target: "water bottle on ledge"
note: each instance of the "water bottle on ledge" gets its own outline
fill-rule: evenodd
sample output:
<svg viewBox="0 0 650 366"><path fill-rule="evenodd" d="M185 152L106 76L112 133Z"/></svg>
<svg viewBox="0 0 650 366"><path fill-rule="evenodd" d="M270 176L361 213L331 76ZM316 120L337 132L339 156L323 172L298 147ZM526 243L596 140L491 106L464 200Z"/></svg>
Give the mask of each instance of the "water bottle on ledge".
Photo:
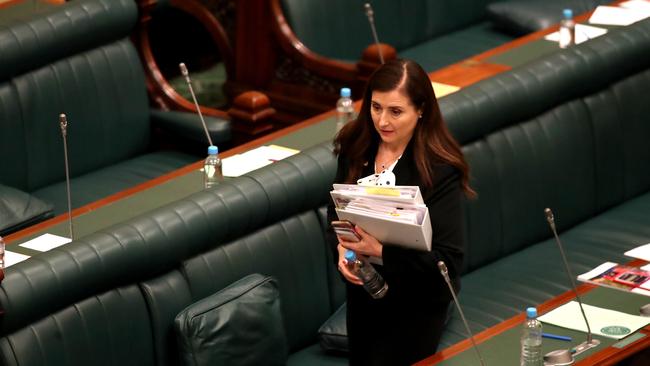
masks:
<svg viewBox="0 0 650 366"><path fill-rule="evenodd" d="M530 307L526 309L527 318L522 329L521 342L521 351L520 366L543 366L542 341L542 324L537 318L537 311L535 307Z"/></svg>
<svg viewBox="0 0 650 366"><path fill-rule="evenodd" d="M388 289L388 286L383 278L367 260L358 258L353 250L346 250L345 257L348 266L352 272L362 280L364 289L375 299L379 299L384 297Z"/></svg>
<svg viewBox="0 0 650 366"><path fill-rule="evenodd" d="M221 160L218 156L218 150L217 146L208 146L208 156L205 160L204 165L204 187L207 189L215 186L223 179L222 168L222 164Z"/></svg>
<svg viewBox="0 0 650 366"><path fill-rule="evenodd" d="M559 44L560 48L567 48L571 46L575 45L575 27L576 25L573 19L573 13L571 9L563 9L563 18L560 22L559 35Z"/></svg>
<svg viewBox="0 0 650 366"><path fill-rule="evenodd" d="M340 97L337 102L336 106L337 114L337 122L336 126L337 132L347 123L354 118L354 111L353 102L351 98L351 92L350 88L341 88L340 93Z"/></svg>

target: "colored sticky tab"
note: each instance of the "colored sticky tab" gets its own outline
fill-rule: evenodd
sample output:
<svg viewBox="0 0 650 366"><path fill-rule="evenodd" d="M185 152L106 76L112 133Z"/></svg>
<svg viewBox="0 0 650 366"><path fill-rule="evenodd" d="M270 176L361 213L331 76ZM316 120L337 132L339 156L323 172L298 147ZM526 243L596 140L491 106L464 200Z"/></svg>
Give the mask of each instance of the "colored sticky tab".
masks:
<svg viewBox="0 0 650 366"><path fill-rule="evenodd" d="M378 195L385 196L397 197L401 196L399 190L391 188L381 187L370 187L366 188L366 193L372 195Z"/></svg>

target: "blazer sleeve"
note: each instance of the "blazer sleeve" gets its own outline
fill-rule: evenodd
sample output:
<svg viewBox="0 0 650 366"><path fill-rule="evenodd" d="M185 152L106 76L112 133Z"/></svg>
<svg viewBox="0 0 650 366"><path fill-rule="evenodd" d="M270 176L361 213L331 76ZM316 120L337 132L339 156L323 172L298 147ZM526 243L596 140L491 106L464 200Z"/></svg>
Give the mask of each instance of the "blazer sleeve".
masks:
<svg viewBox="0 0 650 366"><path fill-rule="evenodd" d="M432 227L432 248L430 252L419 251L390 245L384 245L382 254L383 258L385 277L390 286L391 282L400 286L418 288L416 292L434 294L437 299L444 301L449 301L451 295L437 265L438 261L443 260L447 266L455 288L458 292L460 283L459 279L463 261L464 251L464 236L463 193L461 187L459 170L447 165L439 167L436 171L432 192L425 196L425 202L428 208Z"/></svg>

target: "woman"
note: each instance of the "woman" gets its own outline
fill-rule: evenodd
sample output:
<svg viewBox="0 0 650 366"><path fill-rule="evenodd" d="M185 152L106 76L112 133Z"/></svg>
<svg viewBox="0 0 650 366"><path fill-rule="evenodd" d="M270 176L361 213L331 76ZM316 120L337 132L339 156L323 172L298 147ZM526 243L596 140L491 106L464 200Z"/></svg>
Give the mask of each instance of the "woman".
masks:
<svg viewBox="0 0 650 366"><path fill-rule="evenodd" d="M330 243L338 260L338 267L347 284L347 323L351 365L409 365L435 353L443 330L451 295L437 267L437 262L443 260L447 266L454 285L458 290L464 250L462 200L464 195L475 195L468 184L468 168L458 144L449 133L443 121L431 84L425 71L415 62L407 60L395 60L386 63L373 74L368 83L358 118L345 126L337 136L334 142L338 163L336 182L355 184L358 179L392 169L396 185L418 185L429 210L432 227L432 250L428 252L407 249L379 242L360 227L354 227L363 240L355 243L342 240L330 232ZM361 285L361 280L349 271L344 257L345 249L351 249L359 255L381 257L384 265L375 265L389 286L386 296L378 300L372 299ZM328 218L330 222L337 219L333 203L329 203Z"/></svg>

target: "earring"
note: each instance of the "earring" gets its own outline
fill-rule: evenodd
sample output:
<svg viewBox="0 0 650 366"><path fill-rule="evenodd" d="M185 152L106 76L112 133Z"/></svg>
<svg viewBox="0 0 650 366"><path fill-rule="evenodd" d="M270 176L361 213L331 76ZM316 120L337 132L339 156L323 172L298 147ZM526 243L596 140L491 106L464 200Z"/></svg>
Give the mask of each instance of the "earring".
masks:
<svg viewBox="0 0 650 366"><path fill-rule="evenodd" d="M420 114L418 118L421 119L422 118L422 114Z"/></svg>

